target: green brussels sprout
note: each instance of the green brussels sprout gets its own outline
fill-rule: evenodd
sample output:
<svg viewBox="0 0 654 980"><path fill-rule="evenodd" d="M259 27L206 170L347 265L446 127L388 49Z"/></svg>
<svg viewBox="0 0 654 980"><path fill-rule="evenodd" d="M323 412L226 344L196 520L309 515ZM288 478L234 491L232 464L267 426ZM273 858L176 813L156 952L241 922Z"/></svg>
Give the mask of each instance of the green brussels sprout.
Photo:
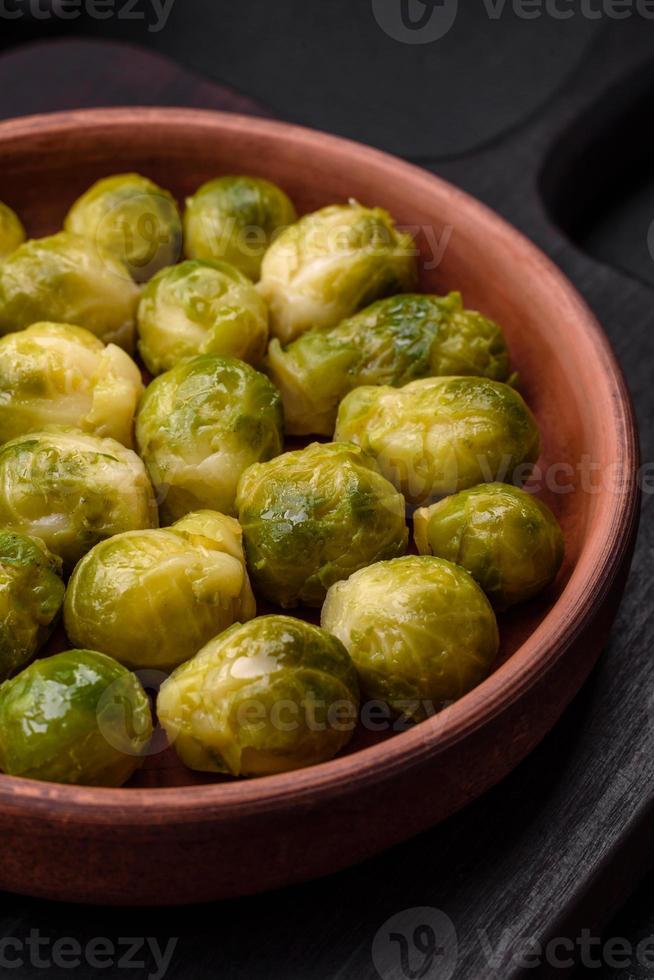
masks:
<svg viewBox="0 0 654 980"><path fill-rule="evenodd" d="M71 428L54 427L12 440L0 447L0 527L41 538L50 551L62 558L67 571L97 542L125 530L157 526L156 501L144 465L136 454L113 439L94 436Z"/></svg>
<svg viewBox="0 0 654 980"><path fill-rule="evenodd" d="M26 237L24 228L20 220L14 211L4 203L0 202L0 262L12 253L24 242Z"/></svg>
<svg viewBox="0 0 654 980"><path fill-rule="evenodd" d="M101 179L88 189L73 205L65 218L64 227L66 231L88 238L125 264L135 282L144 282L160 269L178 261L182 251L182 222L176 203L172 195L149 179L136 173L126 173Z"/></svg>
<svg viewBox="0 0 654 980"><path fill-rule="evenodd" d="M464 310L460 292L443 297L417 294L402 294L377 301L358 314L329 329L308 331L283 349L275 337L269 346L267 371L282 394L287 432L297 435L314 434L333 435L339 402L352 389L362 385L388 385L400 387L417 378L447 375L472 375L506 381L510 374L508 351L499 326L477 312Z"/></svg>
<svg viewBox="0 0 654 980"><path fill-rule="evenodd" d="M294 205L281 189L265 179L243 175L229 175L214 179L202 185L193 196L187 199L184 220L185 250L188 257L194 259L217 259L229 262L252 280L259 278L263 254L277 233L297 220Z"/></svg>
<svg viewBox="0 0 654 980"><path fill-rule="evenodd" d="M0 679L5 679L29 661L38 652L49 637L60 613L64 597L61 560L50 553L39 539L0 530Z"/></svg>
<svg viewBox="0 0 654 980"><path fill-rule="evenodd" d="M495 483L475 486L414 512L414 534L419 554L432 554L456 563L466 569L482 587L495 607L501 610L535 596L551 583L557 575L564 556L564 543L561 529L554 515L544 503L525 491L505 484Z"/></svg>
<svg viewBox="0 0 654 980"><path fill-rule="evenodd" d="M64 607L64 622L67 634L75 644L91 646L111 655L128 666L169 669L190 658L211 638L237 621L249 620L256 615L256 608L245 567L240 527L234 519L214 512L204 511L188 515L170 528L127 532L100 543L79 562L69 582Z"/></svg>
<svg viewBox="0 0 654 980"><path fill-rule="evenodd" d="M239 483L237 501L249 568L254 584L266 598L286 608L303 604L320 607L329 586L367 564L404 554L408 536L405 520L405 503L402 497L379 472L374 461L354 445L314 443L303 450L288 452L267 463L255 464L245 471Z"/></svg>
<svg viewBox="0 0 654 980"><path fill-rule="evenodd" d="M352 201L346 205L333 205L307 215L281 233L270 246L263 259L259 290L269 305L271 333L285 344L312 328L329 328L378 298L414 288L417 277L416 249L410 235L398 232L389 214L380 208L368 209Z"/></svg>
<svg viewBox="0 0 654 980"><path fill-rule="evenodd" d="M49 237L27 241L0 265L0 334L16 331L39 321L50 321L74 324L86 328L106 343L114 343L131 353L133 348L136 308L140 293L123 264L110 253L84 238L64 231Z"/></svg>
<svg viewBox="0 0 654 980"><path fill-rule="evenodd" d="M181 665L161 687L157 703L159 719L183 762L192 769L241 776L259 776L283 772L327 761L345 746L353 733L358 711L358 685L355 667L341 642L318 627L287 616L268 615L244 625L236 625L209 642L191 661Z"/></svg>
<svg viewBox="0 0 654 980"><path fill-rule="evenodd" d="M33 663L14 678L0 685L0 769L7 774L52 782L113 787L121 786L142 763L152 734L152 721L148 699L138 679L113 659L100 653L87 650L71 650Z"/></svg>
<svg viewBox="0 0 654 980"><path fill-rule="evenodd" d="M99 436L109 436L129 447L133 445L133 426L135 410L143 388L140 371L129 355L113 344L106 346L87 329L67 324L39 323L0 339L0 443L52 424L73 426Z"/></svg>
<svg viewBox="0 0 654 980"><path fill-rule="evenodd" d="M465 570L445 560L424 556L408 556L367 567L330 588L321 616L321 626L340 639L352 656L359 675L362 697L387 703L394 714L419 722L474 688L487 674L498 653L499 643L498 627L492 608L482 590Z"/></svg>
<svg viewBox="0 0 654 980"><path fill-rule="evenodd" d="M242 361L209 355L201 355L180 364L151 383L144 394L136 421L136 437L140 452L161 501L160 508L162 523L167 524L196 509L205 507L234 515L237 484L242 472L254 462L267 460L281 452L283 421L280 395L267 378Z"/></svg>
<svg viewBox="0 0 654 980"><path fill-rule="evenodd" d="M402 491L409 503L416 506L487 480L524 481L529 467L539 456L539 433L534 417L520 395L510 386L490 379L471 377L445 377L416 380L401 388L365 386L355 389L344 398L338 412L335 439L357 443L377 460L382 473Z"/></svg>
<svg viewBox="0 0 654 980"><path fill-rule="evenodd" d="M182 359L202 353L210 353L236 357L256 365L264 355L268 338L268 314L266 305L251 281L235 268L224 262L188 261L160 271L144 289L138 311L139 352L149 371L156 375L175 366Z"/></svg>

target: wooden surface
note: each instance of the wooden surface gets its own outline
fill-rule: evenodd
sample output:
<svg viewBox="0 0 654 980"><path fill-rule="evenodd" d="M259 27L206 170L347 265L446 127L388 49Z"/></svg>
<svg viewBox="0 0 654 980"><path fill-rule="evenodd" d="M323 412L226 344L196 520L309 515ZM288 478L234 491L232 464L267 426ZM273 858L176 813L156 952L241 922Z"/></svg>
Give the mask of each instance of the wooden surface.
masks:
<svg viewBox="0 0 654 980"><path fill-rule="evenodd" d="M385 856L334 878L281 893L184 913L139 913L138 921L124 913L62 908L6 896L4 933L22 938L34 927L47 934L117 937L126 933L180 938L173 964L175 977L210 976L221 970L230 977L329 978L376 977L370 944L387 917L405 908L427 905L443 909L456 924L461 949L456 977L518 976L520 971L506 965L493 975L486 961L478 930L488 930L491 943L499 941L504 928L538 937L550 930L576 929L604 922L652 861L650 816L653 764L650 699L651 604L647 560L651 553L650 496L646 496L643 533L630 586L611 643L592 680L545 743L508 780L456 818ZM566 90L566 101L557 101L501 146L450 162L426 160L438 172L461 183L505 213L549 251L592 301L622 358L641 418L645 459L652 459L651 427L652 295L644 285L597 263L572 246L547 219L537 193L539 172L551 146L625 69L625 51L635 61L650 54L645 32L617 28L604 34ZM75 51L60 48L62 71L75 86ZM20 111L20 95L6 91L5 116ZM50 93L52 109L72 94L65 85ZM575 133L591 136L594 128L576 125ZM35 51L31 70L37 73L42 55ZM26 967L21 976L41 976L39 969ZM107 52L105 77L111 74L112 52ZM95 49L93 65L104 62L99 49ZM153 102L161 93L153 77ZM130 101L114 90L113 101ZM169 89L165 101L178 101Z"/></svg>

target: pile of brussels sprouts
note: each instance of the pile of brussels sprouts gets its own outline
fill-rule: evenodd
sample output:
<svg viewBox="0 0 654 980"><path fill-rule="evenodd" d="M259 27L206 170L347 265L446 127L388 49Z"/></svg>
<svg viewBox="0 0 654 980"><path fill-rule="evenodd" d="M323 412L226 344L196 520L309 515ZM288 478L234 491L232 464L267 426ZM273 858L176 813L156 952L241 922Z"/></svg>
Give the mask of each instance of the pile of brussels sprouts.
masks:
<svg viewBox="0 0 654 980"><path fill-rule="evenodd" d="M563 535L550 509L520 487L539 454L538 425L517 390L501 328L482 314L465 309L460 294L419 294L415 245L384 210L349 201L299 217L284 191L260 177L224 176L205 183L187 202L183 217L172 195L139 174L103 178L73 203L58 234L28 241L18 216L0 205L0 767L5 773L59 782L117 786L127 781L151 750L155 715L184 764L199 771L245 776L273 774L329 760L348 743L358 722L361 703L381 705L394 718L420 721L468 692L488 674L499 651L496 611L531 598L553 582L563 559ZM48 656L46 647L61 617L70 649ZM144 688L162 678L154 712ZM321 609L320 627L308 621L306 608ZM310 439L285 445L285 436Z"/></svg>

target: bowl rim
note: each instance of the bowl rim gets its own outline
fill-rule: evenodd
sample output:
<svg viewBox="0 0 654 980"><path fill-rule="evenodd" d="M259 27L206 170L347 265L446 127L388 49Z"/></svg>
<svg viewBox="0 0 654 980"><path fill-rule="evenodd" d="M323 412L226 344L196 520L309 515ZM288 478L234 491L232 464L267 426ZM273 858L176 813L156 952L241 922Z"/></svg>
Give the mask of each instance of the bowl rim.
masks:
<svg viewBox="0 0 654 980"><path fill-rule="evenodd" d="M638 516L639 494L636 477L639 460L637 431L629 391L608 340L593 313L561 270L530 240L482 202L434 174L383 151L340 137L286 122L211 110L164 107L128 107L74 110L21 117L0 122L0 146L17 139L51 135L63 136L74 131L160 124L248 136L271 141L283 139L299 150L307 145L357 158L378 169L391 168L393 180L403 176L428 195L438 189L458 202L467 215L491 231L497 244L528 259L531 270L546 282L575 329L575 337L598 367L607 389L606 426L615 447L614 464L626 477L612 496L615 505L604 504L604 520L598 520L562 594L538 626L508 660L476 688L432 718L389 739L313 767L258 779L187 786L142 788L104 788L56 784L0 774L0 807L3 812L25 812L48 821L130 826L229 821L264 809L269 812L310 801L337 797L393 777L400 770L427 762L494 720L523 695L562 658L594 616L597 606L608 594L622 566ZM554 641L547 625L556 613L557 633Z"/></svg>

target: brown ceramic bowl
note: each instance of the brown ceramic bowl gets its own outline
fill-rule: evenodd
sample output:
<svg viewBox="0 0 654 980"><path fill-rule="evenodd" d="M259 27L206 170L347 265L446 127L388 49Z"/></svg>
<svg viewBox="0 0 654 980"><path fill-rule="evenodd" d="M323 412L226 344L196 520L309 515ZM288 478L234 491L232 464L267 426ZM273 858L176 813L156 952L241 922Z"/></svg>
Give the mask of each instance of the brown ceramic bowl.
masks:
<svg viewBox="0 0 654 980"><path fill-rule="evenodd" d="M506 775L544 737L583 682L599 654L618 602L631 556L637 519L637 444L629 398L619 369L597 322L563 275L528 241L481 204L428 173L364 146L285 124L217 113L169 109L121 109L67 113L0 123L1 197L18 210L32 236L57 231L68 206L93 180L113 172L140 170L183 198L206 179L224 172L252 172L281 183L303 212L350 197L387 208L400 223L415 227L423 257L430 258L429 241L449 227L452 233L441 263L422 277L424 290L461 289L467 306L478 308L503 323L526 398L537 415L543 437L544 495L563 524L567 549L565 565L551 593L501 619L502 653L494 672L481 686L436 717L400 734L358 736L346 755L308 770L250 781L221 781L190 774L169 753L151 757L135 786L111 790L63 786L0 776L0 836L4 842L0 888L57 899L118 904L157 904L189 902L250 893L335 871L419 832L456 811Z"/></svg>

